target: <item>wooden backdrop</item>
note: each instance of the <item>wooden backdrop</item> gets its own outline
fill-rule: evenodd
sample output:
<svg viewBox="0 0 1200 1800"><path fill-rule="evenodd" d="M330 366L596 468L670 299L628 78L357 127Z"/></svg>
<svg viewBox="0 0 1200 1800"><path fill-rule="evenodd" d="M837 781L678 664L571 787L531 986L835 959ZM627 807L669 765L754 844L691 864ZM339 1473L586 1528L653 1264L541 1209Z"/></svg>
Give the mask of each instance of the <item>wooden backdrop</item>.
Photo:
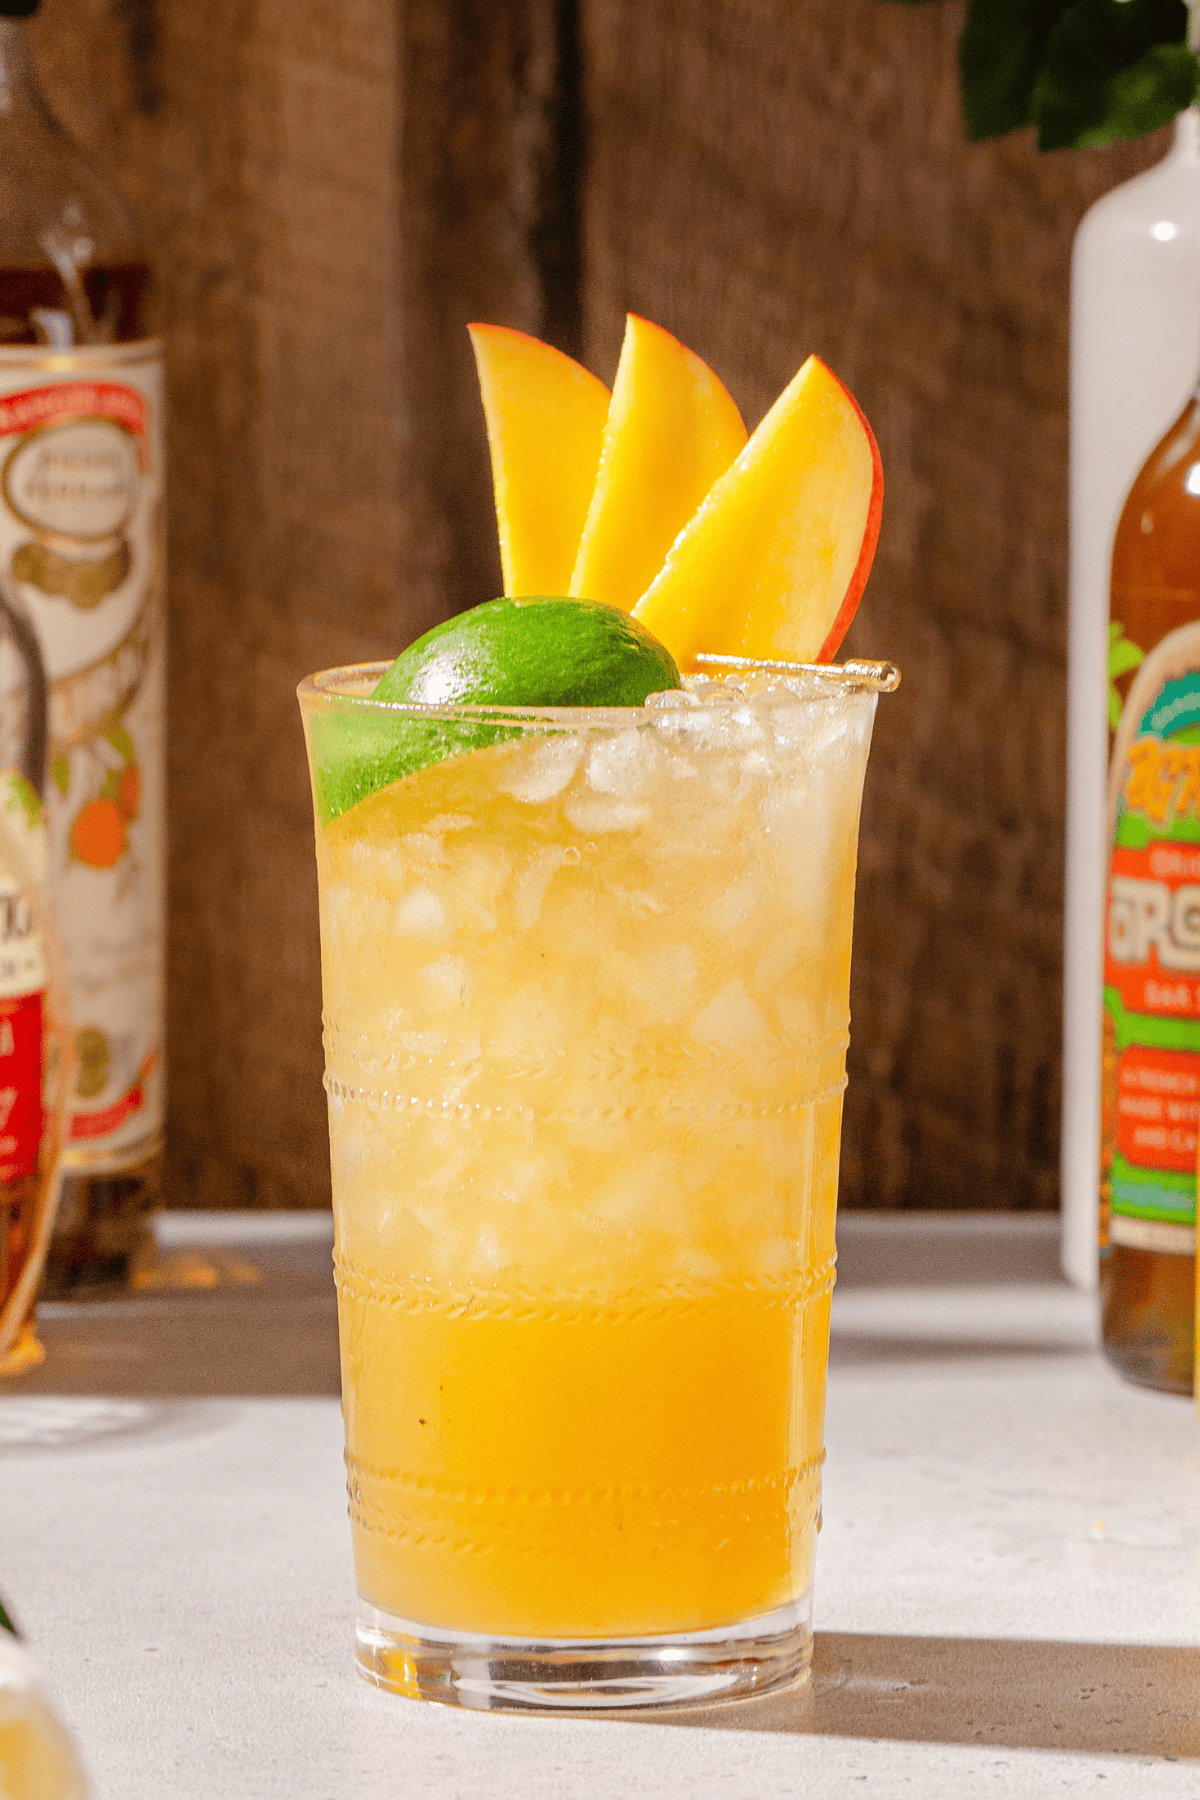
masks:
<svg viewBox="0 0 1200 1800"><path fill-rule="evenodd" d="M881 443L888 487L878 561L847 649L894 658L905 671L901 694L881 704L863 823L843 1170L848 1205L1046 1208L1057 1204L1063 838L1067 310L1070 239L1083 210L1105 189L1165 153L1164 137L1107 151L1038 156L1028 137L972 148L960 124L954 65L961 6L907 7L869 0L185 0L47 0L32 29L45 86L64 120L120 177L158 248L171 384L170 1204L313 1206L328 1201L311 818L294 684L312 668L394 652L439 618L499 590L486 451L464 323L477 316L543 334L611 380L626 308L654 317L713 363L753 425L810 349L821 353L858 394Z"/></svg>

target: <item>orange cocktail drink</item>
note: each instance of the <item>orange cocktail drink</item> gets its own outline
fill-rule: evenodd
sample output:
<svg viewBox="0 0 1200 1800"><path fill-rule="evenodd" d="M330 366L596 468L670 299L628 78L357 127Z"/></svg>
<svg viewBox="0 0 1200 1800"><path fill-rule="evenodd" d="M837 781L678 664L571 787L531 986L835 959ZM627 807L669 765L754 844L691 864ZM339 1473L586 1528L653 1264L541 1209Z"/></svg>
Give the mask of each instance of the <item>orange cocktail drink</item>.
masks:
<svg viewBox="0 0 1200 1800"><path fill-rule="evenodd" d="M317 822L327 1072L348 1480L360 1614L359 1661L383 1685L478 1702L587 1703L676 1698L794 1679L809 1657L809 1603L817 1525L858 817L880 669L729 673L621 710L395 708L368 698L381 669L331 671L300 688L315 782L351 731L365 759L399 727L442 731L439 759Z"/></svg>

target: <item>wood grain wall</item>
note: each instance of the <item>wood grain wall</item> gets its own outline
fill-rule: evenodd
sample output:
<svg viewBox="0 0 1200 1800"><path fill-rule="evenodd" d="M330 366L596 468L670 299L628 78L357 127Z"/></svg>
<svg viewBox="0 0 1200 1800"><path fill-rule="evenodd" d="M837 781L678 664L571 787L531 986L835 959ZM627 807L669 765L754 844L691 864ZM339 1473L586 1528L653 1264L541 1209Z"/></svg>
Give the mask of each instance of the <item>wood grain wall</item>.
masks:
<svg viewBox="0 0 1200 1800"><path fill-rule="evenodd" d="M1023 1208L1056 1205L1063 845L1067 289L1071 233L1094 197L1165 152L1165 142L1040 158L1026 137L972 148L959 123L954 53L961 6L897 7L878 0L253 0L47 0L34 25L36 58L59 115L120 177L158 246L172 390L170 1204L320 1206L328 1195L311 820L293 686L311 668L393 652L435 621L499 587L483 432L463 325L479 316L544 334L611 380L626 308L655 317L713 363L753 424L811 348L851 384L875 426L886 468L885 522L875 571L848 648L898 660L905 686L881 706L863 825L842 1197L854 1205Z"/></svg>

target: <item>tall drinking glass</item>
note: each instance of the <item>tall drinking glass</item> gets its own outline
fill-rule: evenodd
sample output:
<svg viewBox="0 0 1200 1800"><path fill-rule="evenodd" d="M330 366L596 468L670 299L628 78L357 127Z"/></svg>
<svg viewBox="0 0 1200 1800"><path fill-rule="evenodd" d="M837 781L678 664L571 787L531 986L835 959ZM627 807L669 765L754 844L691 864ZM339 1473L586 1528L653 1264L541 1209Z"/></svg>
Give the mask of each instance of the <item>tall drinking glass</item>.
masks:
<svg viewBox="0 0 1200 1800"><path fill-rule="evenodd" d="M841 671L740 665L629 710L426 708L373 702L382 664L324 672L299 687L314 786L342 1382L362 1672L384 1688L465 1705L558 1708L668 1704L786 1685L804 1677L811 1653L811 1585L819 1513L825 1384L859 805L877 695L899 679L890 665L856 664Z"/></svg>

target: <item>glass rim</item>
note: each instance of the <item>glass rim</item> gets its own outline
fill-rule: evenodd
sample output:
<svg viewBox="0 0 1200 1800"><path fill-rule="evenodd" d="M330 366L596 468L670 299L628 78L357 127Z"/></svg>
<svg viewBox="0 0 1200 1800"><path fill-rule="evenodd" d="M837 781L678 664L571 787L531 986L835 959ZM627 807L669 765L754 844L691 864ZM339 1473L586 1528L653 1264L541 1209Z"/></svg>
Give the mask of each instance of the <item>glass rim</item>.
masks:
<svg viewBox="0 0 1200 1800"><path fill-rule="evenodd" d="M374 700L373 689L392 662L383 660L330 667L305 677L295 691L305 711L329 703L368 715L429 718L567 722L580 725L630 719L652 710L645 707L600 707ZM891 662L854 659L838 665L698 654L696 673L723 676L763 673L812 679L817 692L794 696L800 700L830 700L847 695L893 693L901 683L899 668Z"/></svg>

